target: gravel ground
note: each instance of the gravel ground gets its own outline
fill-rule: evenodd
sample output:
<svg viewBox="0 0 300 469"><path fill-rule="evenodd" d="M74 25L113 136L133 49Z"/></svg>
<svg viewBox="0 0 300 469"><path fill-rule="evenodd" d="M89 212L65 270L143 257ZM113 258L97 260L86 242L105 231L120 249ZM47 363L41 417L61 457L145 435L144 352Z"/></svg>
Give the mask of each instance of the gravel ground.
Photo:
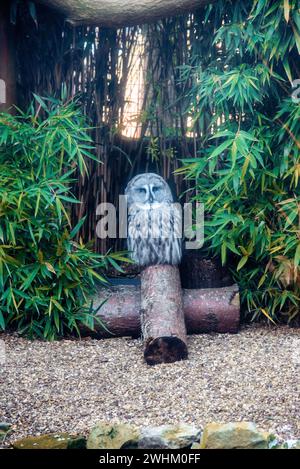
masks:
<svg viewBox="0 0 300 469"><path fill-rule="evenodd" d="M150 367L143 362L141 341L126 338L97 341L92 339L78 340L67 340L51 343L37 341L31 342L14 335L0 334L0 345L5 343L6 363L0 367L0 421L7 421L13 424L13 433L5 441L5 445L20 437L50 432L86 433L99 420L133 423L142 426L182 422L195 424L201 428L210 421L224 422L246 420L256 422L259 428L272 431L283 439L300 437L300 330L285 327L271 328L260 326L244 327L238 335L220 334L189 336L189 360L175 364Z"/></svg>

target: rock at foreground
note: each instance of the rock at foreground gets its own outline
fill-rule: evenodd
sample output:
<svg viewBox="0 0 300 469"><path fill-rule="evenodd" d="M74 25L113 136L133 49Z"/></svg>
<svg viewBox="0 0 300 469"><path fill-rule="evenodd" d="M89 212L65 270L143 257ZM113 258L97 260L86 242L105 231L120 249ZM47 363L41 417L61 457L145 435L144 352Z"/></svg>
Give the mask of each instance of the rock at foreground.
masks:
<svg viewBox="0 0 300 469"><path fill-rule="evenodd" d="M200 448L205 449L268 449L269 441L269 434L265 432L260 432L254 423L250 422L237 422L235 423L220 424L218 423L209 423L204 429L201 439Z"/></svg>
<svg viewBox="0 0 300 469"><path fill-rule="evenodd" d="M200 430L193 425L181 424L176 425L165 425L157 427L149 427L142 430L140 439L138 443L138 448L145 449L173 449L188 448L195 442L200 441Z"/></svg>
<svg viewBox="0 0 300 469"><path fill-rule="evenodd" d="M139 430L135 427L128 424L113 424L102 422L100 422L95 425L91 431L87 441L87 449L111 449L132 448L137 447L138 440L140 435Z"/></svg>
<svg viewBox="0 0 300 469"><path fill-rule="evenodd" d="M67 433L62 433L58 434L48 434L37 436L28 437L15 441L12 445L14 449L85 449L86 445L86 441L84 437L80 436L74 436Z"/></svg>

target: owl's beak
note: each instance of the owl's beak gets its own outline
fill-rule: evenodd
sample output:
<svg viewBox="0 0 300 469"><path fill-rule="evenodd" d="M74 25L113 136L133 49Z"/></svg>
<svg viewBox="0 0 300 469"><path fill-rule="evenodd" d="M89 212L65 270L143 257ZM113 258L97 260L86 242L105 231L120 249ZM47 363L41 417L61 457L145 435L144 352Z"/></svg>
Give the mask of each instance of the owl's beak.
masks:
<svg viewBox="0 0 300 469"><path fill-rule="evenodd" d="M150 192L149 202L152 203L153 203L154 200L153 197L152 193Z"/></svg>

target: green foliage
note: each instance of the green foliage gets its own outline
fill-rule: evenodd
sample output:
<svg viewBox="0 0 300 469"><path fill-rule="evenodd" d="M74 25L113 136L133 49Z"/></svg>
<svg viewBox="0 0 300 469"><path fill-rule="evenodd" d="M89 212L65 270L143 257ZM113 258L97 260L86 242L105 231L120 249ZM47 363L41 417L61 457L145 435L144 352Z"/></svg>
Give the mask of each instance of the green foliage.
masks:
<svg viewBox="0 0 300 469"><path fill-rule="evenodd" d="M188 91L185 95L189 102L187 112L193 117L194 129L202 136L202 148L196 158L185 160L180 172L193 181L197 192L196 200L204 203L207 217L205 229L207 250L221 257L223 263L229 262L241 287L243 303L253 320L263 315L272 321L285 318L291 320L299 313L300 295L300 226L299 222L300 200L299 184L300 180L300 108L299 99L292 99L292 81L299 78L300 26L299 3L295 0L256 0L241 2L222 2L206 8L203 20L203 29L210 28L212 33L206 41L206 50L194 47L191 62L182 68L182 79Z"/></svg>
<svg viewBox="0 0 300 469"><path fill-rule="evenodd" d="M92 145L86 126L77 105L73 102L63 105L53 100L43 100L35 95L38 107L36 113L33 104L26 113L19 111L18 115L0 114L0 298L0 328L12 327L29 336L51 339L70 333L79 332L79 323L93 329L95 318L87 300L87 295L91 293L96 281L107 283L102 271L109 265L117 266L116 261L125 260L121 254L98 255L82 243L78 234L83 223L83 219L72 229L70 223L68 206L74 203L79 203L71 193L71 186L77 166L81 173L86 173L85 157L92 157Z"/></svg>

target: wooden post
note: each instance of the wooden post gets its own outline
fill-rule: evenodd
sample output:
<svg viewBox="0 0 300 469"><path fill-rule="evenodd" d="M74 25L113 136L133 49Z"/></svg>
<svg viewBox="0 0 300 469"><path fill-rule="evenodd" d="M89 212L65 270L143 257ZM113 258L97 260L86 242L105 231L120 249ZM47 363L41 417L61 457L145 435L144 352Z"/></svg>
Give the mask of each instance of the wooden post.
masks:
<svg viewBox="0 0 300 469"><path fill-rule="evenodd" d="M5 0L1 0L0 7L0 112L11 110L12 105L16 103L15 65L13 36L13 29L10 23L10 2Z"/></svg>
<svg viewBox="0 0 300 469"><path fill-rule="evenodd" d="M141 316L142 334L145 346L144 353L145 360L149 365L153 365L161 363L170 363L187 358L188 354L187 348L186 329L184 319L182 294L179 271L177 266L165 265L153 265L144 269L141 274Z"/></svg>

